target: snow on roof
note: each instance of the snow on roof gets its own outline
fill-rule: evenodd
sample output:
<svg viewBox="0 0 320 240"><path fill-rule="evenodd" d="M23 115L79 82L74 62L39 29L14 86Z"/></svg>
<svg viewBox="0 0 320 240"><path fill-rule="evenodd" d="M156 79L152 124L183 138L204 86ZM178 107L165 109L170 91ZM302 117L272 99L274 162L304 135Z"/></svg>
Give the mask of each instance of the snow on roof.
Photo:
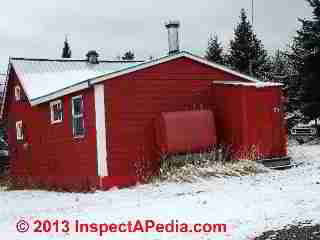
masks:
<svg viewBox="0 0 320 240"><path fill-rule="evenodd" d="M89 63L85 60L70 60L58 59L54 60L44 59L35 59L11 58L10 61L20 80L30 102L34 100L61 90L81 83L98 76L118 71L122 69L134 66L142 62L140 61L101 61L97 64L93 64Z"/></svg>
<svg viewBox="0 0 320 240"><path fill-rule="evenodd" d="M258 88L271 87L277 86L281 86L284 85L280 83L266 82L249 82L231 81L213 81L214 84L223 84L227 85L242 86L250 86Z"/></svg>

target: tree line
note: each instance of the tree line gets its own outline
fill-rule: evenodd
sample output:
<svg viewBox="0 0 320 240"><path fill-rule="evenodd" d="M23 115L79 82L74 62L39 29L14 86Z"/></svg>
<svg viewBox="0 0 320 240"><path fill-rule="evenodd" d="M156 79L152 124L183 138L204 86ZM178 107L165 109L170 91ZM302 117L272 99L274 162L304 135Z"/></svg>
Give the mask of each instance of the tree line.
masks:
<svg viewBox="0 0 320 240"><path fill-rule="evenodd" d="M224 49L217 35L211 36L208 41L208 45L205 54L205 58L210 61L226 66L240 72L251 76L263 81L270 81L283 83L288 100L286 108L286 113L291 113L291 115L301 116L308 120L320 118L320 67L317 66L320 61L320 0L305 0L313 10L311 18L297 18L301 25L297 30L296 35L289 42L287 48L282 50L278 49L272 56L268 55L261 40L259 40L254 30L252 25L248 19L246 11L243 8L240 13L240 20L234 30L234 37L229 43L229 49ZM68 42L66 38L62 52L62 58L71 58L71 50ZM127 51L123 55L116 58L119 60L134 60L135 56L133 51Z"/></svg>
<svg viewBox="0 0 320 240"><path fill-rule="evenodd" d="M236 27L234 33L234 38L230 42L230 47L228 52L225 52L220 41L219 40L217 35L212 36L209 38L208 45L205 56L207 60L215 62L219 64L225 65L238 71L242 73L247 74L260 79L265 80L269 80L267 74L270 70L271 62L263 45L261 41L257 37L253 30L253 28L247 17L246 11L242 8L240 15L240 22Z"/></svg>
<svg viewBox="0 0 320 240"><path fill-rule="evenodd" d="M301 25L297 30L295 36L290 40L286 49L282 50L276 50L274 56L269 56L262 43L257 37L250 22L247 17L246 11L242 9L240 15L240 21L234 31L234 38L230 41L228 50L223 49L222 45L217 35L209 38L205 58L209 60L229 67L242 73L250 75L264 81L278 82L283 83L285 92L288 99L288 103L286 107L286 112L293 116L298 116L307 121L320 118L320 68L318 65L320 61L320 0L305 0L313 10L312 16L308 18L297 18Z"/></svg>
<svg viewBox="0 0 320 240"><path fill-rule="evenodd" d="M61 57L64 58L71 58L72 56L72 54L70 46L68 41L67 38L66 38L64 42L64 48L63 46ZM118 60L122 60L126 61L129 60L134 60L135 58L134 52L130 50L124 53L122 57L120 56L117 57Z"/></svg>

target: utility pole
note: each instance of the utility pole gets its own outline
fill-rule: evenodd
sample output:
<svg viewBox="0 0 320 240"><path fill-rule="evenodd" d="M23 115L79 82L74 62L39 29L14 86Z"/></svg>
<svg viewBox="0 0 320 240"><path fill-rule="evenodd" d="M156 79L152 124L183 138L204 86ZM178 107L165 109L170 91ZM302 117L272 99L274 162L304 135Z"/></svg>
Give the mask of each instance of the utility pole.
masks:
<svg viewBox="0 0 320 240"><path fill-rule="evenodd" d="M252 20L251 25L252 23L252 27L253 29L254 14L254 0L251 0L251 13L252 17L251 15L252 19L250 20ZM249 73L252 77L253 75L253 61L251 58L249 61Z"/></svg>
<svg viewBox="0 0 320 240"><path fill-rule="evenodd" d="M252 25L253 27L254 17L254 0L251 0L251 6L252 20Z"/></svg>

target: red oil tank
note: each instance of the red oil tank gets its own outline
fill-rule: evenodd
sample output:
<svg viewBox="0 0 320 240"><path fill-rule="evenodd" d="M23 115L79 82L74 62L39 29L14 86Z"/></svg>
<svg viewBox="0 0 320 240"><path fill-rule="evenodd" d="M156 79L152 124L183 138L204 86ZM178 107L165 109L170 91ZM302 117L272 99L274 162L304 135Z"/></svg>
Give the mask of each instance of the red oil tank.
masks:
<svg viewBox="0 0 320 240"><path fill-rule="evenodd" d="M183 111L162 113L158 120L156 122L156 139L158 148L162 154L171 154L191 152L195 152L208 149L212 145L216 144L216 134L214 116L211 110L200 110L198 111Z"/></svg>

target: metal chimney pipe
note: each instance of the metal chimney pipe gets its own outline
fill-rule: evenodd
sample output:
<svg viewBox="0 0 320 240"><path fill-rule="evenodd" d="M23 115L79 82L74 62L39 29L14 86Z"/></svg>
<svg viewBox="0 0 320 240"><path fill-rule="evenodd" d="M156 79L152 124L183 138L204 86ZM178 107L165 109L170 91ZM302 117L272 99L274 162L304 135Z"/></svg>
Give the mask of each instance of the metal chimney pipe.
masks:
<svg viewBox="0 0 320 240"><path fill-rule="evenodd" d="M179 53L179 32L180 22L178 21L170 21L165 24L166 29L167 27L168 33L169 52L169 55Z"/></svg>

